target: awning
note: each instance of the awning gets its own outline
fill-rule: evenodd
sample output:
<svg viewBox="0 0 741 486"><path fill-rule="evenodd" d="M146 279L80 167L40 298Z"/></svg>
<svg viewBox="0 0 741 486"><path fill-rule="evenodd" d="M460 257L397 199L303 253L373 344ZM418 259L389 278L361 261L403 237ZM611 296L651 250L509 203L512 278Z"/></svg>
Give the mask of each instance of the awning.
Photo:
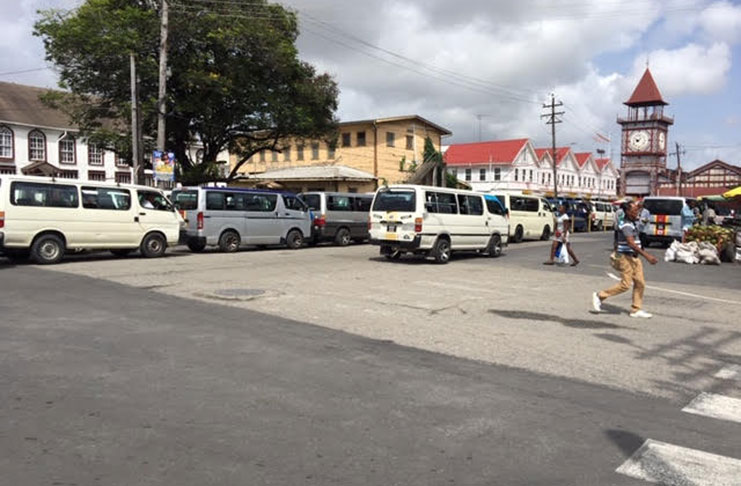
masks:
<svg viewBox="0 0 741 486"><path fill-rule="evenodd" d="M44 161L37 161L21 169L21 172L25 175L52 177L57 176L61 173L60 169L49 163Z"/></svg>
<svg viewBox="0 0 741 486"><path fill-rule="evenodd" d="M741 196L741 186L739 186L724 193L723 192L723 197L729 199Z"/></svg>

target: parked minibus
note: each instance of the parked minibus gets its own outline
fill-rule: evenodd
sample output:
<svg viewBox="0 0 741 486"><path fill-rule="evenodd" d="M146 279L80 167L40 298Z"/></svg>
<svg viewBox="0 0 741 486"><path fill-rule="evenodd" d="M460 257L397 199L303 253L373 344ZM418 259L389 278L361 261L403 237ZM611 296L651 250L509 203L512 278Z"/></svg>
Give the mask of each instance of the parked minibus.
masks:
<svg viewBox="0 0 741 486"><path fill-rule="evenodd" d="M504 203L509 212L509 222L512 232L510 236L512 242L518 243L525 239L536 240L540 239L547 240L550 236L554 227L553 209L545 198L534 195L528 195L516 192L502 192L492 191L491 193Z"/></svg>
<svg viewBox="0 0 741 486"><path fill-rule="evenodd" d="M312 244L327 241L333 241L336 245L345 246L353 241L360 242L368 239L368 216L374 194L330 192L307 192L298 194L313 212L313 222L311 240Z"/></svg>
<svg viewBox="0 0 741 486"><path fill-rule="evenodd" d="M647 247L654 242L659 242L668 246L673 240L681 240L683 235L682 224L682 210L684 206L695 200L690 198L681 197L659 196L647 197L643 199L643 207L649 211L650 215L649 223L645 225L641 234L642 244Z"/></svg>
<svg viewBox="0 0 741 486"><path fill-rule="evenodd" d="M244 245L284 245L291 249L299 249L311 232L311 221L309 209L301 199L292 193L268 190L222 187L183 187L173 191L174 204L184 217L186 224L181 236L181 242L185 243L193 253L202 251L208 246L217 246L223 252L234 252Z"/></svg>
<svg viewBox="0 0 741 486"><path fill-rule="evenodd" d="M138 249L144 257L158 257L163 255L168 245L176 245L183 220L161 191L153 187L42 177L9 175L0 177L0 251L12 259L30 258L38 264L51 264L59 262L67 252L87 249L108 250L118 256L124 256Z"/></svg>
<svg viewBox="0 0 741 486"><path fill-rule="evenodd" d="M380 187L375 194L370 213L369 227L371 244L380 246L380 253L390 259L395 259L406 253L430 256L438 263L448 263L452 252L473 250L495 257L501 255L503 247L508 243L509 227L504 214L505 210L493 197L491 201L485 200L484 194L471 191L415 185L395 185Z"/></svg>

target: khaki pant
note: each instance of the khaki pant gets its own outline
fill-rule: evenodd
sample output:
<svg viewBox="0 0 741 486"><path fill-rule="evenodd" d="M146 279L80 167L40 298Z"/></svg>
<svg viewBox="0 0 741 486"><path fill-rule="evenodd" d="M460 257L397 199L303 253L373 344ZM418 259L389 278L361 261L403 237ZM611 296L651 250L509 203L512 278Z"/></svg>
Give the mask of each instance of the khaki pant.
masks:
<svg viewBox="0 0 741 486"><path fill-rule="evenodd" d="M633 283L632 306L631 311L635 312L641 309L645 287L645 282L642 263L640 258L626 255L620 255L617 260L616 267L621 273L621 281L614 286L606 290L601 291L598 295L601 300L620 294L629 290Z"/></svg>

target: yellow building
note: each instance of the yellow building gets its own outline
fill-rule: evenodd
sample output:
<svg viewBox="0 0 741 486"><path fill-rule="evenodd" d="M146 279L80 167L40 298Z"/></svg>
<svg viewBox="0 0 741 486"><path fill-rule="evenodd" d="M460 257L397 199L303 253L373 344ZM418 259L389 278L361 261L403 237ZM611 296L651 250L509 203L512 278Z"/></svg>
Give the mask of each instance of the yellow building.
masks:
<svg viewBox="0 0 741 486"><path fill-rule="evenodd" d="M422 165L425 140L429 136L437 152L441 150L443 136L451 135L450 131L421 117L415 115L409 116L345 122L339 124L337 140L330 143L324 140L285 140L280 151L263 151L256 154L240 167L238 180L247 184L251 182L263 184L271 182L270 173L285 173L285 169L305 167L333 167L342 166L361 171L367 174L366 181L357 181L354 186L330 178L335 171L328 171L328 178L324 180L315 178L303 182L294 180L289 183L276 180L272 182L292 190L325 190L352 189L362 192L373 190L380 184L393 184L405 182L413 172L414 167ZM237 162L236 155L231 155L230 165L233 169Z"/></svg>

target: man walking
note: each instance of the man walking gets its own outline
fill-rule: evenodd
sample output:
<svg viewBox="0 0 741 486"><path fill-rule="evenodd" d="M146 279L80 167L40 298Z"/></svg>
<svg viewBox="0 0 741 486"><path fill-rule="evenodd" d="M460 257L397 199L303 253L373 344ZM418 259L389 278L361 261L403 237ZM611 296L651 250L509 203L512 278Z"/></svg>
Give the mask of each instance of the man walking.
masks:
<svg viewBox="0 0 741 486"><path fill-rule="evenodd" d="M629 290L632 282L633 286L632 303L630 317L639 318L651 318L652 314L642 310L642 305L645 283L642 264L639 256L642 256L652 265L657 263L657 259L642 249L636 226L639 218L639 206L636 202L632 201L627 204L625 218L617 233L617 259L614 266L621 272L621 281L613 287L592 295L593 308L596 312L600 312L602 302L606 299Z"/></svg>
<svg viewBox="0 0 741 486"><path fill-rule="evenodd" d="M564 245L572 261L570 266L575 266L579 264L579 260L576 256L569 241L569 234L571 227L571 219L567 213L566 206L562 204L559 207L559 214L556 218L556 230L554 234L549 260L543 263L546 265L553 265L556 254L559 244Z"/></svg>

